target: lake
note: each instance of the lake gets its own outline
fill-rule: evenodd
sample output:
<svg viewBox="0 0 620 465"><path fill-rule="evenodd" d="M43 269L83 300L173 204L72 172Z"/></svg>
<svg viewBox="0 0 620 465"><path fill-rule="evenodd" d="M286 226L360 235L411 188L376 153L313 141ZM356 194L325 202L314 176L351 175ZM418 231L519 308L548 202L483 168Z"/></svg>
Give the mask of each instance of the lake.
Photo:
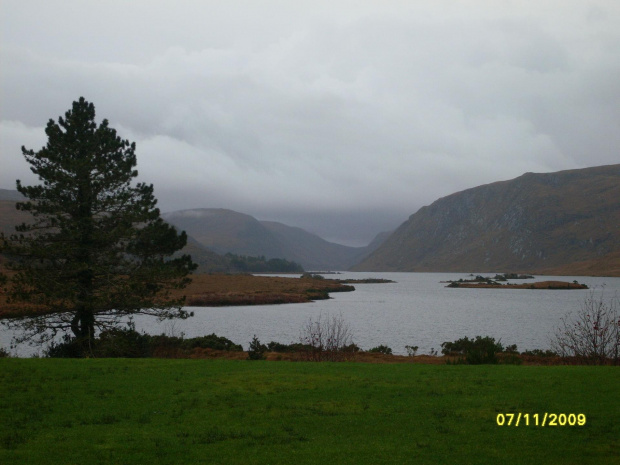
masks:
<svg viewBox="0 0 620 465"><path fill-rule="evenodd" d="M305 322L320 315L341 315L353 331L354 342L364 350L383 344L390 347L395 354L406 354L405 345L419 346L418 354L428 353L433 349L441 353L441 343L458 339L465 336L490 336L500 340L504 345L517 344L519 351L550 348L550 338L564 316L569 312L576 312L592 292L608 301L615 295L620 295L620 278L568 277L541 276L534 279L510 281L519 283L548 280L576 281L589 285L590 290L464 289L446 288L444 281L470 277L462 273L382 273L345 272L325 277L344 279L382 278L397 281L389 284L354 284L356 291L331 294L332 299L308 303L258 306L222 307L200 307L190 308L196 315L188 320L158 323L154 318L136 317L136 329L154 334L183 335L193 337L214 333L228 338L246 348L255 333L262 343L273 341L284 343L298 342L301 328ZM0 334L0 347L8 348L12 336L3 330ZM33 353L33 349L23 345L16 352L23 357ZM486 277L496 273L479 273Z"/></svg>

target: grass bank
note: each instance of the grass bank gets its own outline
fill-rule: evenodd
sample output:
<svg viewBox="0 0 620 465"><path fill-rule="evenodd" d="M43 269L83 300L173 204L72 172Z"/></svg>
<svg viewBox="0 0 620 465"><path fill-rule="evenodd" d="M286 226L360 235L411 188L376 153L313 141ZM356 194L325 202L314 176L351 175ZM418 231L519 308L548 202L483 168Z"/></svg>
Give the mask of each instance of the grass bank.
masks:
<svg viewBox="0 0 620 465"><path fill-rule="evenodd" d="M111 359L0 359L0 464L152 463L171 464L302 464L517 463L612 464L620 460L620 395L620 370L616 367L558 366L551 367L511 366L384 365L349 363L287 363L211 360ZM541 424L544 413L586 414L585 426L534 426L534 414L538 413ZM497 426L498 413L530 413L530 426Z"/></svg>
<svg viewBox="0 0 620 465"><path fill-rule="evenodd" d="M353 291L354 287L343 284L337 281L324 279L304 279L289 277L258 276L241 274L232 275L218 274L198 274L192 276L192 282L184 289L178 292L179 295L185 295L187 306L217 306L240 305L256 305L309 302L313 300L329 299L329 292L344 292Z"/></svg>

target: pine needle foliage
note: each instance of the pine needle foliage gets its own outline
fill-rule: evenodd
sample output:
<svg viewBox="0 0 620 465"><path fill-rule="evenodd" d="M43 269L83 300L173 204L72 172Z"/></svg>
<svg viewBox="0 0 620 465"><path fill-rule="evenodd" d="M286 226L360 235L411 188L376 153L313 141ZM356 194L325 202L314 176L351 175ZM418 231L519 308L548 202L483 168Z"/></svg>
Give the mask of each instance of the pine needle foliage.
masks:
<svg viewBox="0 0 620 465"><path fill-rule="evenodd" d="M48 138L47 144L37 152L22 147L22 152L32 171L42 181L39 185L25 186L18 180L16 189L28 199L17 203L17 209L32 214L32 221L16 227L16 234L0 239L1 252L5 255L10 279L7 290L10 301L36 309L34 317L10 320L4 324L24 330L18 341L45 342L60 332L71 333L86 345L92 342L97 331L117 327L128 315L145 314L161 318L186 318L191 315L182 309L183 299L173 298L169 291L186 286L195 267L188 255L171 257L173 253L183 248L188 240L185 232L179 233L161 219L151 185L132 182L137 178L135 144L120 138L105 119L97 126L94 105L81 98L56 122L50 118L45 131Z"/></svg>

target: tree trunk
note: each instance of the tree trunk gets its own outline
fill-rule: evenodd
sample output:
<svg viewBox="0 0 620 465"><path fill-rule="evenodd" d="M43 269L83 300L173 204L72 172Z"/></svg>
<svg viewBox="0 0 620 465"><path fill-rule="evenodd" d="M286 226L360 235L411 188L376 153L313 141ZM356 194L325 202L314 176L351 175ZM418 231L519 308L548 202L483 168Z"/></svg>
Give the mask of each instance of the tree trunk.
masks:
<svg viewBox="0 0 620 465"><path fill-rule="evenodd" d="M75 328L72 324L72 329L77 338L83 342L85 349L90 348L95 337L93 301L94 287L94 275L92 267L93 234L94 230L93 219L93 199L90 172L86 171L82 174L77 196L78 206L77 213L78 226L80 231L79 246L77 254L78 263L82 264L84 268L78 274L79 291L77 297L77 307L75 320Z"/></svg>

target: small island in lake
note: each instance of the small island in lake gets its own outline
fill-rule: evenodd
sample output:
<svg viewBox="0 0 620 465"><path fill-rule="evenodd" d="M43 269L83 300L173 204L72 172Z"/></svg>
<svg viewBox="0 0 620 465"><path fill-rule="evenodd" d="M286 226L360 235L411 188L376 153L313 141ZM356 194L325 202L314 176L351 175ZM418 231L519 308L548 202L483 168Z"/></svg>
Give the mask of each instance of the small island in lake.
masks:
<svg viewBox="0 0 620 465"><path fill-rule="evenodd" d="M364 279L336 279L335 281L342 283L351 284L367 284L388 283L395 283L395 281L387 279L379 278L366 278Z"/></svg>
<svg viewBox="0 0 620 465"><path fill-rule="evenodd" d="M455 282L462 283L477 283L498 284L494 281L500 281L504 282L510 279L513 280L517 279L521 280L528 279L534 279L535 277L531 275L520 274L512 273L505 273L501 274L496 274L494 278L477 275L470 279L464 279L445 281L440 281L443 283L451 283ZM472 273L468 276L474 276Z"/></svg>
<svg viewBox="0 0 620 465"><path fill-rule="evenodd" d="M379 278L366 278L362 279L333 279L331 280L343 284L364 284L387 283L395 283L395 281L387 279ZM302 278L315 279L320 280L325 279L321 274L314 272L306 272L300 277Z"/></svg>
<svg viewBox="0 0 620 465"><path fill-rule="evenodd" d="M490 282L470 282L452 281L445 287L456 288L482 288L505 289L546 289L550 290L571 289L588 289L587 285L578 283L577 281L570 282L558 281L543 281L531 283L513 284L502 284L494 281Z"/></svg>

